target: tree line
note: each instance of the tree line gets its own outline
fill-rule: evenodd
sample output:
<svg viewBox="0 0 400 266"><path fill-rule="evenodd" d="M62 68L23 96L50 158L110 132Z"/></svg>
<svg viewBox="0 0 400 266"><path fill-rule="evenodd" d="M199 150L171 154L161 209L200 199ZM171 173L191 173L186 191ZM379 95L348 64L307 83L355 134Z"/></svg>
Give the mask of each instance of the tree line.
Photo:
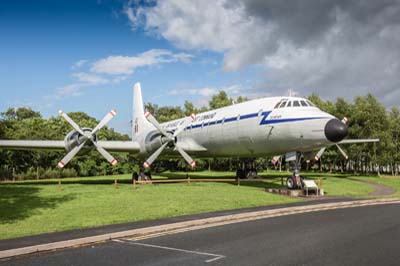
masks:
<svg viewBox="0 0 400 266"><path fill-rule="evenodd" d="M376 143L343 145L350 158L346 161L334 146L327 149L319 162L304 163L303 168L316 171L389 174L398 175L400 158L399 146L400 140L400 113L398 108L387 109L371 94L357 97L351 103L342 98L338 98L335 102L322 100L318 95L312 94L307 98L321 109L339 118L347 117L349 121L349 138L379 138L380 142ZM126 154L114 154L120 163L113 167L97 152L93 151L86 154L81 154L71 161L65 169L60 170L56 168L57 162L65 155L65 151L42 151L0 150L0 179L16 178L23 179L48 178L78 176L88 176L131 173L138 170L140 161L132 155ZM26 107L12 108L0 113L0 139L51 140L61 140L72 130L69 124L59 116L46 119L38 112ZM186 101L183 106L160 106L147 102L144 107L153 114L161 123L189 115L242 102L249 99L241 96L234 99L228 96L223 90L211 97L207 107L197 108L190 102ZM212 158L208 159L196 159L197 170L234 170L240 161L236 158ZM178 159L158 160L152 165L152 171L160 172L166 170L186 170L187 166L184 160ZM108 127L105 127L97 133L99 140L130 140L128 135L119 133ZM82 126L92 128L97 125L98 120L82 112L72 112L68 114ZM260 170L279 167L270 163L271 158L254 158L256 166ZM279 166L286 170L287 164L283 161Z"/></svg>

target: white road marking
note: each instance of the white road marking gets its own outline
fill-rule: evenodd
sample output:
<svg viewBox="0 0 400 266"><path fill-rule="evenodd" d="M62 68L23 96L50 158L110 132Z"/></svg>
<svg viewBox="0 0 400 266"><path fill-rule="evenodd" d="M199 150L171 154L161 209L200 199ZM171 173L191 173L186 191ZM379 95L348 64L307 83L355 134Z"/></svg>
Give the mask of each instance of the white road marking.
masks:
<svg viewBox="0 0 400 266"><path fill-rule="evenodd" d="M199 255L212 257L214 257L205 261L207 263L215 261L226 257L223 255L215 254L211 253L201 252L190 250L181 249L177 248L163 246L148 244L142 243L126 240L121 240L115 239L114 242L122 243L126 243L134 245L149 247L161 249L176 251L186 253Z"/></svg>

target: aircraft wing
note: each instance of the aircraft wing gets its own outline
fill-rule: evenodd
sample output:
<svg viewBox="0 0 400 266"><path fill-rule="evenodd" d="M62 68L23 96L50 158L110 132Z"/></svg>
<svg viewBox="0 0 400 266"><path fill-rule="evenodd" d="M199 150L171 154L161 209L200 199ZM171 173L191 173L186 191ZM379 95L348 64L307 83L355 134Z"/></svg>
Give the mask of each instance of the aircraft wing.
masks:
<svg viewBox="0 0 400 266"><path fill-rule="evenodd" d="M41 140L0 140L0 149L28 150L65 150L65 141ZM117 152L127 152L136 153L140 151L140 147L138 143L133 141L98 141L97 144L107 150Z"/></svg>
<svg viewBox="0 0 400 266"><path fill-rule="evenodd" d="M65 143L64 141L42 140L0 140L0 149L4 149L25 150L65 150Z"/></svg>
<svg viewBox="0 0 400 266"><path fill-rule="evenodd" d="M105 149L109 151L118 152L122 152L137 153L140 151L140 147L138 142L132 141L97 141L97 145L98 144Z"/></svg>
<svg viewBox="0 0 400 266"><path fill-rule="evenodd" d="M377 139L347 139L343 140L337 143L340 144L350 144L361 143L365 143L378 142L381 140Z"/></svg>

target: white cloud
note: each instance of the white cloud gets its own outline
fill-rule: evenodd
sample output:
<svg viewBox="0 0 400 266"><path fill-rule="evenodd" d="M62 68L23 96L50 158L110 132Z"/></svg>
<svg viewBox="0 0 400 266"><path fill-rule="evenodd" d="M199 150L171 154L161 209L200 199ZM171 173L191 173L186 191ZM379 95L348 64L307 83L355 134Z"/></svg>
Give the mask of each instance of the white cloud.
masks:
<svg viewBox="0 0 400 266"><path fill-rule="evenodd" d="M243 89L240 85L236 84L235 85L225 86L218 89L216 88L212 88L208 87L197 89L176 89L169 92L170 95L179 95L183 94L190 95L197 95L207 97L209 97L216 94L220 91L225 91L229 95L238 95L241 91L242 93Z"/></svg>
<svg viewBox="0 0 400 266"><path fill-rule="evenodd" d="M76 78L81 82L83 82L87 84L94 85L105 84L109 82L110 81L98 75L90 74L83 72L79 72L77 73L73 73L72 76Z"/></svg>
<svg viewBox="0 0 400 266"><path fill-rule="evenodd" d="M86 85L79 83L73 83L57 89L55 95L48 97L49 98L55 98L57 99L63 96L74 96L74 97L82 95L81 88Z"/></svg>
<svg viewBox="0 0 400 266"><path fill-rule="evenodd" d="M130 77L126 75L124 76L118 76L112 79L112 82L115 84L117 84L129 78Z"/></svg>
<svg viewBox="0 0 400 266"><path fill-rule="evenodd" d="M171 51L159 49L152 49L137 55L138 56L111 56L95 61L87 71L75 72L70 75L76 80L74 83L56 89L55 94L54 95L46 96L46 98L59 98L62 96L79 96L83 94L82 90L87 87L108 84L117 84L129 78L129 76L133 74L135 70L142 67L157 66L167 63L180 62L189 63L193 55L185 53L172 53ZM88 67L88 60L80 60L71 67L73 69Z"/></svg>
<svg viewBox="0 0 400 266"><path fill-rule="evenodd" d="M76 69L80 68L85 65L88 61L89 60L81 60L77 61L77 62L73 64L72 69Z"/></svg>
<svg viewBox="0 0 400 266"><path fill-rule="evenodd" d="M184 94L191 95L210 96L217 93L218 92L216 89L212 88L203 88L199 89L187 89L177 90L173 90L168 93L171 95L177 95Z"/></svg>
<svg viewBox="0 0 400 266"><path fill-rule="evenodd" d="M306 95L315 90L322 96L332 98L343 96L351 97L371 91L388 106L398 104L397 99L389 96L400 88L400 49L400 4L398 0L376 1L284 1L226 0L204 1L163 0L154 5L139 6L135 5L126 5L125 11L134 29L142 27L148 32L158 35L173 43L177 48L193 50L209 50L224 53L223 70L232 71L251 65L261 66L265 71L259 89L277 94L281 94L289 88L295 88L299 94Z"/></svg>
<svg viewBox="0 0 400 266"><path fill-rule="evenodd" d="M111 56L99 60L94 62L90 70L95 73L100 73L112 75L129 75L133 74L136 69L142 67L156 66L164 63L168 63L182 61L180 62L188 63L192 55L187 54L183 53L175 54L167 50L157 49L153 49L135 56Z"/></svg>

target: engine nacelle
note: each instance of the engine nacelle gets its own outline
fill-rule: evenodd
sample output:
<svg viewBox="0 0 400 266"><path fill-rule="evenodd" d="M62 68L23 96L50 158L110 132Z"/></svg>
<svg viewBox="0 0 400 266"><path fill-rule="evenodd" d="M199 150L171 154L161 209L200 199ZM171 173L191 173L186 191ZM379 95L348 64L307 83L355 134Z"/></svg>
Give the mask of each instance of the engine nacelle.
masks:
<svg viewBox="0 0 400 266"><path fill-rule="evenodd" d="M145 151L148 153L154 151L160 147L166 142L168 141L166 139L160 132L156 131L152 131L146 136L145 141ZM173 145L172 142L171 145Z"/></svg>
<svg viewBox="0 0 400 266"><path fill-rule="evenodd" d="M65 144L65 148L67 152L71 151L72 149L81 144L84 140L83 135L78 132L79 131L74 130L69 132L64 139ZM92 143L93 142L88 141L82 149L82 151L87 152L93 149L94 147ZM88 133L92 132L92 128L82 128L82 129L84 133ZM97 141L97 136L95 133L93 136L93 141Z"/></svg>

